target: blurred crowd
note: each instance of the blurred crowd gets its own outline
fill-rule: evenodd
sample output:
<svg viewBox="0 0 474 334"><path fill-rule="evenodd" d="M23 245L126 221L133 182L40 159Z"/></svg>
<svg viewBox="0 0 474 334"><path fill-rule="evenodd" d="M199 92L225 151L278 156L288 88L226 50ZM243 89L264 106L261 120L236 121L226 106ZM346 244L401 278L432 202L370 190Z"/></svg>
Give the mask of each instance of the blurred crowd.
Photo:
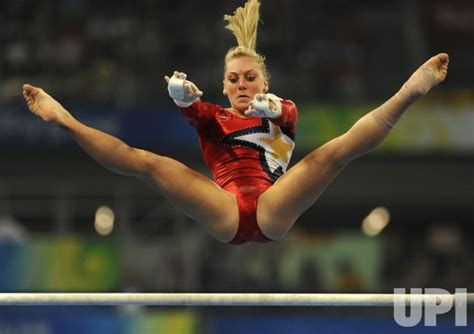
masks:
<svg viewBox="0 0 474 334"><path fill-rule="evenodd" d="M297 226L282 240L263 245L251 243L238 247L214 241L197 223L181 215L167 204L159 206L160 215L151 217L151 222L139 221L121 222L112 233L98 241L105 244L116 243L119 277L114 290L134 292L347 292L392 292L394 288L440 288L452 291L459 287L474 291L474 265L472 261L473 247L472 238L468 227L454 222L434 222L413 226L397 223L376 237L366 236L357 226L334 229L311 229L303 225ZM76 235L75 248L80 240L93 240L99 238L94 230L85 223L80 234L48 233L26 228L23 222L2 209L0 213L0 251L12 245L28 248L44 240L68 242L68 236ZM82 257L70 258L75 267L83 268ZM60 262L60 255L51 255L44 263Z"/></svg>
<svg viewBox="0 0 474 334"><path fill-rule="evenodd" d="M163 76L177 69L184 71L206 93L205 97L217 102L223 99L221 92L223 57L227 49L235 45L234 36L224 29L223 16L243 4L243 0L222 1L212 0L200 1L198 6L192 2L164 0L115 1L109 0L20 0L1 2L0 7L0 39L2 46L0 61L0 104L19 97L19 86L25 81L45 87L61 100L124 106L168 102ZM474 11L473 5L463 0L446 2L425 0L387 2L371 1L357 2L346 0L318 0L304 3L294 0L262 1L261 19L257 48L266 56L272 76L272 91L281 96L287 96L297 101L327 101L352 102L387 98L427 56L440 51L450 52L458 64L450 73L449 87L473 87L474 66L469 60L473 47L468 38L474 29L467 19Z"/></svg>
<svg viewBox="0 0 474 334"><path fill-rule="evenodd" d="M366 237L356 229L348 230L311 232L303 229L292 232L283 240L265 246L252 244L238 248L213 242L205 237L199 242L199 232L193 229L188 238L160 239L147 247L125 255L126 274L123 281L125 290L184 292L335 292L345 293L356 292L371 292L392 293L394 288L441 288L453 292L457 288L474 289L474 266L470 258L473 252L471 238L463 235L465 231L454 224L435 225L415 230L410 233L401 233L397 229L385 232L375 238ZM143 263L137 263L136 258L145 259L140 254L155 254ZM351 244L348 252L335 244ZM350 238L357 242L351 243Z"/></svg>

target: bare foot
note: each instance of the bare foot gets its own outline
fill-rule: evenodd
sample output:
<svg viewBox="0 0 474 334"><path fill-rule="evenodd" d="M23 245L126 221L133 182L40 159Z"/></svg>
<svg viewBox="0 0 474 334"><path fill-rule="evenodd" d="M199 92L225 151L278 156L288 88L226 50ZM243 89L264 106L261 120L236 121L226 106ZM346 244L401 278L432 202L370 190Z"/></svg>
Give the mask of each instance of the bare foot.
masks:
<svg viewBox="0 0 474 334"><path fill-rule="evenodd" d="M447 53L441 53L435 56L434 56L427 61L415 71L405 84L404 88L409 96L417 98L424 95L429 92L431 88L445 80L448 71L449 57Z"/></svg>
<svg viewBox="0 0 474 334"><path fill-rule="evenodd" d="M71 117L70 113L62 107L62 105L53 98L42 89L37 87L32 86L26 83L23 87L23 95L28 105L30 111L47 122L51 122L60 125L62 125L67 118Z"/></svg>

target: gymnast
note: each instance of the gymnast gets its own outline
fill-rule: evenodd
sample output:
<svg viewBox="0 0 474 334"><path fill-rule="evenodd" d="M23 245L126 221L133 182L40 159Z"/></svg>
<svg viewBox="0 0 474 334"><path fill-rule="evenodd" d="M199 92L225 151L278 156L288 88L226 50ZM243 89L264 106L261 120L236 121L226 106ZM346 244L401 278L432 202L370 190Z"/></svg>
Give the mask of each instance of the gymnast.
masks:
<svg viewBox="0 0 474 334"><path fill-rule="evenodd" d="M316 149L286 171L294 146L297 110L293 102L269 93L269 77L263 56L256 52L256 40L260 4L258 0L248 0L244 6L237 9L232 16L226 15L227 27L236 37L238 45L229 50L225 58L223 92L229 99L230 107L226 108L200 100L203 94L182 72L176 72L166 79L170 96L190 124L197 130L201 149L208 167L212 172L214 181L173 159L129 146L117 138L87 126L75 119L62 105L40 88L24 84L23 93L30 111L47 122L55 124L67 131L90 156L106 168L119 174L135 176L149 184L159 193L180 208L183 213L202 224L215 239L223 243L241 244L249 241L264 242L282 239L301 214L315 202L324 190L349 162L365 154L382 142L409 106L429 92L431 88L443 81L447 74L449 58L447 54L441 53L431 58L415 71L396 93L382 105L362 117L345 133Z"/></svg>

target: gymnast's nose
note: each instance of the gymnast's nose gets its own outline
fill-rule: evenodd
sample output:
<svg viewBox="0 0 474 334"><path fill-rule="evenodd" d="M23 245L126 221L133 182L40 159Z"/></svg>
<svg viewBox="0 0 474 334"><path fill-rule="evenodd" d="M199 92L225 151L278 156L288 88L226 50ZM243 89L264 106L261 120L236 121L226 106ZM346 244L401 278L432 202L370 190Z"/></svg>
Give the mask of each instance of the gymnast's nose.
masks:
<svg viewBox="0 0 474 334"><path fill-rule="evenodd" d="M238 85L238 89L241 90L245 90L247 88L246 85L245 80L246 79L243 78L239 79Z"/></svg>

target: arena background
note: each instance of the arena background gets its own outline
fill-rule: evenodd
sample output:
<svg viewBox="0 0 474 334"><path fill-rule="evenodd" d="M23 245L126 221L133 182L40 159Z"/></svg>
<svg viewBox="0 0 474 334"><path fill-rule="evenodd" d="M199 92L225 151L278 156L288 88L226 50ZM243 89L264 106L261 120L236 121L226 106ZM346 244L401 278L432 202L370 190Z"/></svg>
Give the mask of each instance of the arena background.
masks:
<svg viewBox="0 0 474 334"><path fill-rule="evenodd" d="M64 104L81 121L115 135L132 145L173 157L208 175L201 158L195 133L178 112L168 96L164 77L176 69L182 71L205 92L204 99L226 105L222 92L223 55L235 43L232 34L224 29L223 17L245 1L203 1L20 0L0 2L0 292L32 291L99 292L354 292L392 293L394 287L429 287L474 290L473 236L474 154L474 3L469 0L433 1L263 0L257 47L267 57L273 94L294 100L300 111L294 162L324 142L344 132L359 117L390 97L419 65L436 52L449 52L451 62L447 80L412 108L381 147L351 164L282 241L265 245L251 244L238 247L220 244L138 180L115 175L88 158L65 133L31 116L21 96L21 85L26 82L42 87ZM437 327L401 328L394 323L391 308L337 309L307 308L170 308L144 307L108 308L0 307L0 334L9 333L315 333L445 333L472 332L472 320L468 328L454 328L454 313L449 313ZM388 208L391 222L375 237L361 231L362 221L376 206ZM113 230L95 229L96 210L103 205L114 210Z"/></svg>

